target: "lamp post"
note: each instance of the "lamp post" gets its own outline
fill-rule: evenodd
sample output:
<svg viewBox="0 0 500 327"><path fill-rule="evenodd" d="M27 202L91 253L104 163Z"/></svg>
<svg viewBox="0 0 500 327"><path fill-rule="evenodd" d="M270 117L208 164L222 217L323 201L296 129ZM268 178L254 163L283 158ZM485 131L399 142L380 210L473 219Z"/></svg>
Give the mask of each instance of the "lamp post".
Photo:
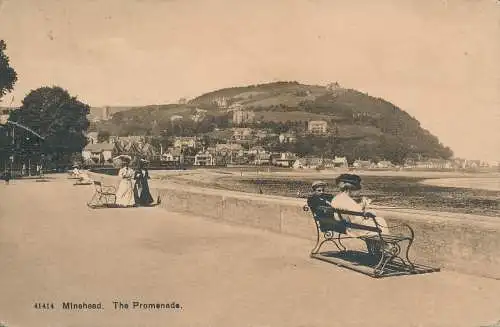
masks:
<svg viewBox="0 0 500 327"><path fill-rule="evenodd" d="M10 159L10 171L12 175L13 167L14 158L15 148L15 129L13 124L11 127L11 133L12 141L11 143L12 147Z"/></svg>

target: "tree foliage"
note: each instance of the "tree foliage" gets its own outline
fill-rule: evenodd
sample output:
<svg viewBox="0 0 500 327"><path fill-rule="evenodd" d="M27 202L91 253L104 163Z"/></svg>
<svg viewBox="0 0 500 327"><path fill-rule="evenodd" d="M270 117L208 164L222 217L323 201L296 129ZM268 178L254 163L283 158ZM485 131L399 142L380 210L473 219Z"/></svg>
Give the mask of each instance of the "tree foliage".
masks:
<svg viewBox="0 0 500 327"><path fill-rule="evenodd" d="M23 99L21 108L12 113L12 119L34 130L45 138L44 142L36 143L30 148L34 152L47 155L48 159L55 162L60 161L69 161L72 154L81 152L86 144L86 138L84 133L90 125L87 119L90 107L86 104L79 101L76 97L72 96L65 90L59 87L42 87L32 91ZM27 142L33 142L33 136L27 140L27 134L16 135L20 138L20 143Z"/></svg>
<svg viewBox="0 0 500 327"><path fill-rule="evenodd" d="M100 130L97 135L97 138L98 142L108 142L110 138L111 135L109 131L105 130Z"/></svg>
<svg viewBox="0 0 500 327"><path fill-rule="evenodd" d="M0 40L0 100L7 92L11 92L13 90L14 86L17 81L17 74L14 69L10 66L10 62L9 57L5 53L6 48L7 50L6 44L4 40Z"/></svg>

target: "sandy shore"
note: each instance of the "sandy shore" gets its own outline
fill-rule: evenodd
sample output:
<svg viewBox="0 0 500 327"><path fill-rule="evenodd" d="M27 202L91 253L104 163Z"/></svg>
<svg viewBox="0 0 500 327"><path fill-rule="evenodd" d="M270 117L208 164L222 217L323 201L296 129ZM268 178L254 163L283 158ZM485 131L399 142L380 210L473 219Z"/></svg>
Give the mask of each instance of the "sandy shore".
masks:
<svg viewBox="0 0 500 327"><path fill-rule="evenodd" d="M363 176L376 176L426 178L421 183L434 186L464 188L478 189L496 191L500 191L500 173L479 173L416 171L358 171L350 172L344 169L319 171L311 170L270 171L264 168L253 171L238 171L234 169L222 169L203 169L175 171L171 170L150 172L151 176L159 178L171 176L188 180L194 180L200 182L205 182L209 184L222 177L226 177L230 176L252 178L258 177L281 178L305 178L332 179L343 173L354 173Z"/></svg>
<svg viewBox="0 0 500 327"><path fill-rule="evenodd" d="M422 184L438 186L443 187L449 187L466 188L487 190L496 191L500 191L500 177L486 178L450 178L428 179L421 182Z"/></svg>

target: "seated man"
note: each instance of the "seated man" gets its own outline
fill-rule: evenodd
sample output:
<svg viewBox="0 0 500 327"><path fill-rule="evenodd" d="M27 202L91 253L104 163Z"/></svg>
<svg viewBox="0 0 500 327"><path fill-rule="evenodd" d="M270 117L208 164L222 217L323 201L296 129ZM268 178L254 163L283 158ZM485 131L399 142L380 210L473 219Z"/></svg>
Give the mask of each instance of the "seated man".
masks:
<svg viewBox="0 0 500 327"><path fill-rule="evenodd" d="M325 192L326 183L321 181L317 181L312 184L313 194L308 197L307 203L313 214L315 219L319 221L321 230L324 231L331 230L340 233L346 233L346 227L343 221L340 220L335 216L333 207L332 207L331 203L334 198L334 195L326 193Z"/></svg>

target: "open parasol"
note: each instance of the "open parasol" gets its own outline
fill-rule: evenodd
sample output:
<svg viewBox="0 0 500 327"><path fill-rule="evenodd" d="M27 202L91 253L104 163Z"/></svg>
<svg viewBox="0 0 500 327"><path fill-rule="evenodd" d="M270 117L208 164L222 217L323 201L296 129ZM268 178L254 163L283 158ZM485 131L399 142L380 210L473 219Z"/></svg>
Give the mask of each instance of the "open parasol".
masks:
<svg viewBox="0 0 500 327"><path fill-rule="evenodd" d="M132 158L131 156L127 155L119 155L115 157L114 156L113 161L122 161L131 162Z"/></svg>

